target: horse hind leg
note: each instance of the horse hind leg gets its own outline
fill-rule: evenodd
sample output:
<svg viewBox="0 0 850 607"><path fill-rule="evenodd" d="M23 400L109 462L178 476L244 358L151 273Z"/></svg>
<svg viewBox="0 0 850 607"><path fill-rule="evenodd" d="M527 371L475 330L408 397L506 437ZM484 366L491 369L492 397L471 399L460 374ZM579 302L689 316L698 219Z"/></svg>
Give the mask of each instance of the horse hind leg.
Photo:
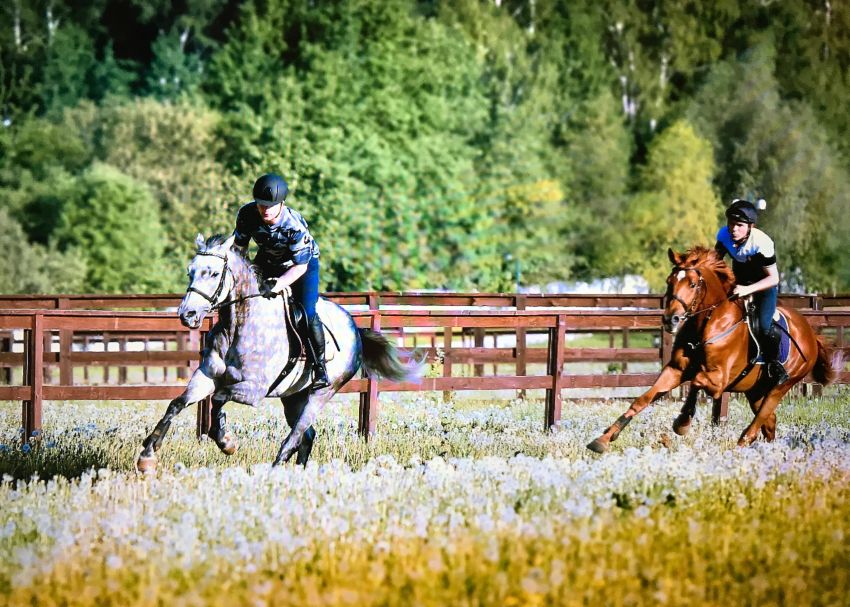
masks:
<svg viewBox="0 0 850 607"><path fill-rule="evenodd" d="M696 404L699 388L691 385L686 401L679 414L673 422L673 429L675 433L681 436L685 436L688 432L693 418L695 414Z"/></svg>
<svg viewBox="0 0 850 607"><path fill-rule="evenodd" d="M772 389L764 398L757 401L750 400L751 407L755 413L755 417L741 435L738 442L738 446L747 446L756 440L759 430L768 442L775 439L776 423L775 410L782 398L791 388L790 382L785 383Z"/></svg>
<svg viewBox="0 0 850 607"><path fill-rule="evenodd" d="M212 409L212 421L208 436L215 442L218 447L224 454L229 456L235 453L238 449L238 443L235 437L226 426L226 415L223 408L227 401L219 398L214 398Z"/></svg>
<svg viewBox="0 0 850 607"><path fill-rule="evenodd" d="M281 398L284 408L285 417L291 429L295 428L304 411L309 399L309 390L303 390L303 391ZM297 450L296 464L305 466L310 456L317 432L311 424L304 432L303 436Z"/></svg>

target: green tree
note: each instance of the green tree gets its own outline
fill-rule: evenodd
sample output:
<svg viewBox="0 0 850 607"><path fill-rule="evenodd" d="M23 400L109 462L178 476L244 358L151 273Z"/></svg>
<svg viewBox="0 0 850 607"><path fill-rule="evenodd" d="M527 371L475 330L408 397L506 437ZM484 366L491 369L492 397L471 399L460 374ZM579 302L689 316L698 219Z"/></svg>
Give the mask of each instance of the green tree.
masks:
<svg viewBox="0 0 850 607"><path fill-rule="evenodd" d="M78 180L65 202L54 239L61 250L78 249L86 261L87 269L85 287L96 292L152 292L161 289L168 279L163 274L162 252L163 232L159 219L158 205L147 187L111 166L96 162Z"/></svg>
<svg viewBox="0 0 850 607"><path fill-rule="evenodd" d="M699 137L689 122L682 120L674 123L654 139L648 151L648 161L641 173L640 183L641 189L631 200L620 221L609 226L610 237L621 243L621 266L611 268L615 274L624 271L642 274L654 289L661 289L669 270L667 249L683 250L693 245L712 246L721 216L721 206L712 183L715 171L713 151L708 141ZM624 236L621 241L616 234Z"/></svg>
<svg viewBox="0 0 850 607"><path fill-rule="evenodd" d="M0 233L0 247L7 261L0 265L0 284L4 293L10 294L25 293L74 293L82 291L86 272L85 260L75 250L62 253L52 248L30 243L20 225L9 214L5 208L0 207L0 223L4 228Z"/></svg>
<svg viewBox="0 0 850 607"><path fill-rule="evenodd" d="M689 113L708 139L715 142L716 158L719 168L717 183L724 200L745 196L762 196L768 200L769 208L759 223L776 240L779 265L785 288L834 291L848 287L841 252L850 247L850 200L845 188L849 175L828 135L809 106L803 101L789 102L782 99L774 74L775 54L772 44L766 42L740 61L729 61L716 65L705 86L695 98ZM722 105L715 103L718 97L730 100Z"/></svg>

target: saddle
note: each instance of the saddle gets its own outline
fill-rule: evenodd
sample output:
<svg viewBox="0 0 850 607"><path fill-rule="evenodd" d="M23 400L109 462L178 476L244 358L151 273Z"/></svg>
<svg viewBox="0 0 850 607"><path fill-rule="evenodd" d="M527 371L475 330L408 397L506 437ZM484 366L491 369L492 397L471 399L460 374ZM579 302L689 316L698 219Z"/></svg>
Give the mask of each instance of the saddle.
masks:
<svg viewBox="0 0 850 607"><path fill-rule="evenodd" d="M763 364L761 353L761 347L755 336L761 335L761 324L757 307L751 300L747 300L744 305L745 315L745 322L749 325L748 357L751 363L756 364ZM773 325L778 325L781 338L780 337L779 361L784 364L787 362L790 352L790 342L788 322L784 314L778 308L773 315Z"/></svg>
<svg viewBox="0 0 850 607"><path fill-rule="evenodd" d="M302 306L291 297L281 298L284 313L286 317L286 325L290 347L289 358L297 360L306 358L306 342L308 338L309 327L307 321L306 313ZM335 341L323 322L325 341L325 363L334 359L334 351L337 347ZM327 347L332 345L335 347Z"/></svg>

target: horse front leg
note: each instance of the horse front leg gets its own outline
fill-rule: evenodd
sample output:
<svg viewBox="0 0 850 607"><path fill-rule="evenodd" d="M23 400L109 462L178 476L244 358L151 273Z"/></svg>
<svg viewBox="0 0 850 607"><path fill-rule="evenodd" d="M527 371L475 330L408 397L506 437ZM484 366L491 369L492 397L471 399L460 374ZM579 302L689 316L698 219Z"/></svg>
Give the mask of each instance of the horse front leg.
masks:
<svg viewBox="0 0 850 607"><path fill-rule="evenodd" d="M200 400L210 395L215 389L215 382L199 369L194 372L185 391L179 396L170 402L165 413L149 436L142 442L143 449L136 463L137 471L145 473L154 473L157 467L158 461L155 452L159 450L171 424L172 419L178 414L189 404Z"/></svg>
<svg viewBox="0 0 850 607"><path fill-rule="evenodd" d="M699 391L698 387L691 385L686 401L677 417L673 423L673 429L676 434L683 436L688 433L692 420L695 414L696 404Z"/></svg>
<svg viewBox="0 0 850 607"><path fill-rule="evenodd" d="M663 396L682 382L682 371L670 366L666 366L650 389L635 400L627 411L622 415L597 438L587 445L588 449L601 454L608 450L610 443L616 440L622 430L630 423L631 419L652 402Z"/></svg>
<svg viewBox="0 0 850 607"><path fill-rule="evenodd" d="M290 460L293 455L298 451L305 437L305 433L311 428L319 412L335 393L331 386L309 394L306 404L294 424L288 420L291 426L290 433L283 442L273 465L277 466ZM309 444L312 446L312 437ZM307 463L305 457L303 463ZM299 454L299 464L301 459Z"/></svg>
<svg viewBox="0 0 850 607"><path fill-rule="evenodd" d="M229 430L226 425L226 415L223 408L227 401L219 397L215 397L212 404L211 425L208 435L225 455L233 455L238 449L238 443L235 437Z"/></svg>

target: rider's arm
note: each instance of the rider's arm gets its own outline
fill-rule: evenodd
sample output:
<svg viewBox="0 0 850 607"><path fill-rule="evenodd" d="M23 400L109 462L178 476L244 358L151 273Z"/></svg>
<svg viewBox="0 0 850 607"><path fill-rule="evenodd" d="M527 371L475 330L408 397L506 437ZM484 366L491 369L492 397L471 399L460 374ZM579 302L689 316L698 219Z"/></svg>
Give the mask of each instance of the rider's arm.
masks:
<svg viewBox="0 0 850 607"><path fill-rule="evenodd" d="M234 239L233 247L240 249L243 253L247 252L247 248L251 237L250 213L245 211L245 205L237 212L236 225L233 233Z"/></svg>
<svg viewBox="0 0 850 607"><path fill-rule="evenodd" d="M741 285L736 286L733 292L740 297L743 297L754 293L772 288L779 284L779 271L776 263L764 267L766 276L757 282L753 284L745 286Z"/></svg>
<svg viewBox="0 0 850 607"><path fill-rule="evenodd" d="M295 265L290 268L282 275L277 279L276 284L272 287L272 291L279 293L287 287L291 285L305 274L308 267L308 263L304 263Z"/></svg>
<svg viewBox="0 0 850 607"><path fill-rule="evenodd" d="M714 248L720 259L723 259L728 252L724 244L719 240L717 240L714 246Z"/></svg>

